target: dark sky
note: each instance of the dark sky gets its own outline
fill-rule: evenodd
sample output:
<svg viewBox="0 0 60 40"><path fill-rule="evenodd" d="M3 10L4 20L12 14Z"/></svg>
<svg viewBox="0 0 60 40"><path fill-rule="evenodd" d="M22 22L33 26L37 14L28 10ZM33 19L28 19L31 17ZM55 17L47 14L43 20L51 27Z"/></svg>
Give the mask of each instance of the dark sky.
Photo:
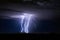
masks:
<svg viewBox="0 0 60 40"><path fill-rule="evenodd" d="M19 19L16 19L17 20L11 18L11 19L9 19L10 18L10 16L14 16L14 15L21 15L21 14L26 12L26 13L36 14L38 16L35 22L33 23L36 24L36 29L35 30L33 25L30 28L31 28L30 32L60 32L60 26L59 25L60 22L58 21L58 17L60 17L59 13L60 13L60 10L59 10L59 5L58 5L59 3L57 3L57 1L54 2L53 0L52 2L47 2L46 4L45 1L44 2L38 1L38 2L37 1L35 1L35 4L34 1L33 2L21 2L21 1L18 1L16 2L16 0L15 1L4 2L0 3L0 32L10 32L11 33L12 32L12 33L19 32L20 30L19 28L20 28L20 23L19 22L21 21ZM42 3L40 4L40 3ZM52 4L54 4L52 5ZM39 3L38 2L39 2ZM37 3L38 3L38 4ZM58 11L57 11L58 10ZM57 20L56 20L57 19ZM39 21L38 21L39 20Z"/></svg>

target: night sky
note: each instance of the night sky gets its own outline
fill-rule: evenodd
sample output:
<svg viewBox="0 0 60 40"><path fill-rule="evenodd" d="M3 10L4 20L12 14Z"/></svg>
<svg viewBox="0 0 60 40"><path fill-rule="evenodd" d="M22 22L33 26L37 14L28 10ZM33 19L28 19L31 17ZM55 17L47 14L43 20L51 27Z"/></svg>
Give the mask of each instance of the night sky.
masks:
<svg viewBox="0 0 60 40"><path fill-rule="evenodd" d="M32 26L29 28L30 33L40 33L40 32L60 32L60 25L59 24L60 24L59 18L60 18L60 15L59 14L60 12L59 12L60 11L58 7L59 7L59 5L57 5L57 4L60 4L55 1L55 2L54 1L51 1L49 2L49 1L46 1L46 4L45 1L37 1L35 0L35 1L28 1L28 2L24 2L22 1L22 2L21 1L18 1L16 2L16 1L5 2L4 3L2 2L2 3L0 3L1 6L0 6L0 31L1 33L21 33L21 24L20 24L21 20L17 18L13 18L9 16L20 15L25 12L25 13L31 13L31 14L34 14L37 15L37 19L32 18L34 19L32 22L32 24L30 24ZM37 2L41 2L41 4ZM35 24L36 26L32 25ZM51 4L53 4L51 5ZM34 21L34 20L36 20ZM56 4L56 5L55 4Z"/></svg>

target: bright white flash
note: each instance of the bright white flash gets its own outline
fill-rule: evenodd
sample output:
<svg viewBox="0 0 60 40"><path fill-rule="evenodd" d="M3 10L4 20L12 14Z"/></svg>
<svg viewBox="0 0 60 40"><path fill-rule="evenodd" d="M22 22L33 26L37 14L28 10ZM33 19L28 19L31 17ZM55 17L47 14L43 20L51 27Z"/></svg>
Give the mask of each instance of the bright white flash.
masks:
<svg viewBox="0 0 60 40"><path fill-rule="evenodd" d="M29 32L28 27L29 29L29 25L31 18L33 15L29 14L23 14L25 15L21 15L21 32L29 33L27 32Z"/></svg>
<svg viewBox="0 0 60 40"><path fill-rule="evenodd" d="M21 32L24 33L22 32L29 33L29 30L28 29L31 21L30 21L33 15L34 14L28 14L24 13L26 14L20 15L10 16L13 18L20 18L21 20Z"/></svg>

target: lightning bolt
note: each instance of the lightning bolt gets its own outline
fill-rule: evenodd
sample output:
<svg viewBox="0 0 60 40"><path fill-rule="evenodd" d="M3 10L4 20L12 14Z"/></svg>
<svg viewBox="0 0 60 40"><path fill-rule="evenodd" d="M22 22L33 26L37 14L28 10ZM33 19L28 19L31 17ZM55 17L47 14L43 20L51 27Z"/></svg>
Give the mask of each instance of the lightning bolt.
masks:
<svg viewBox="0 0 60 40"><path fill-rule="evenodd" d="M29 32L28 27L29 29L30 18L31 20L32 15L25 14L21 16L21 32L29 33L27 32Z"/></svg>

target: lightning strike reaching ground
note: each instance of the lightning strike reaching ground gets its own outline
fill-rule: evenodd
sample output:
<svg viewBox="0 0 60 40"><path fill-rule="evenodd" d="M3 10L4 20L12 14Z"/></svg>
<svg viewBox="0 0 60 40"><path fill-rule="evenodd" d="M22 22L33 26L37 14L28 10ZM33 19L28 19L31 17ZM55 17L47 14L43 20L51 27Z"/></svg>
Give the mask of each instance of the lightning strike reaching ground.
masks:
<svg viewBox="0 0 60 40"><path fill-rule="evenodd" d="M21 16L21 32L29 33L27 32L29 32L28 27L29 29L29 25L32 15L30 14L25 14Z"/></svg>
<svg viewBox="0 0 60 40"><path fill-rule="evenodd" d="M22 15L15 15L10 17L15 18L19 18L21 21L20 25L21 23L21 32L24 33L29 33L29 28L31 25L30 24L32 19L33 21L32 17L35 15L31 14L27 14L25 13ZM20 30L19 29L19 31L20 31Z"/></svg>

